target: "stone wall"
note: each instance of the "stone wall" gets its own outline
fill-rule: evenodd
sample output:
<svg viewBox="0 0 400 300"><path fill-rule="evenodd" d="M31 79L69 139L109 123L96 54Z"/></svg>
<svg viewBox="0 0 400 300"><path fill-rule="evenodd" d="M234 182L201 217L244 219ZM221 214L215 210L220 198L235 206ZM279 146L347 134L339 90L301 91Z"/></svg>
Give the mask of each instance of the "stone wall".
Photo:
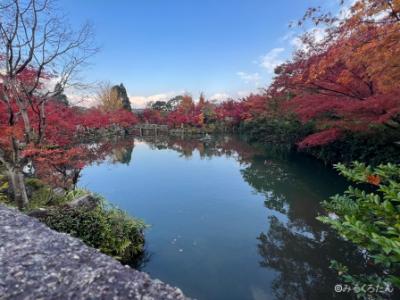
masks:
<svg viewBox="0 0 400 300"><path fill-rule="evenodd" d="M53 231L35 219L27 216L16 210L0 205L0 299L150 299L187 299L178 288L174 288L158 280L151 279L148 275L121 264L112 258L101 253L95 249L88 247L79 240L68 235Z"/></svg>

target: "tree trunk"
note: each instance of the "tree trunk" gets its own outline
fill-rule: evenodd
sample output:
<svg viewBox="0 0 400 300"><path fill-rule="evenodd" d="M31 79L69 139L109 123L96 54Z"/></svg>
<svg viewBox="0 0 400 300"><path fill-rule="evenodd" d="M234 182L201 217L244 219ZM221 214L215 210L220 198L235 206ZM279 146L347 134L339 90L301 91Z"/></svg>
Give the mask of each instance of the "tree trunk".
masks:
<svg viewBox="0 0 400 300"><path fill-rule="evenodd" d="M43 142L44 137L45 133L46 120L45 109L45 103L44 101L40 104L39 119L39 125L37 142L38 144Z"/></svg>
<svg viewBox="0 0 400 300"><path fill-rule="evenodd" d="M10 168L8 172L10 183L11 188L12 188L14 200L20 209L25 208L28 203L28 198L26 190L24 175L21 170L14 168Z"/></svg>
<svg viewBox="0 0 400 300"><path fill-rule="evenodd" d="M25 131L25 142L28 143L32 140L33 136L32 128L29 117L27 108L26 108L22 102L17 99L17 103L19 108L19 111L23 120L24 127Z"/></svg>

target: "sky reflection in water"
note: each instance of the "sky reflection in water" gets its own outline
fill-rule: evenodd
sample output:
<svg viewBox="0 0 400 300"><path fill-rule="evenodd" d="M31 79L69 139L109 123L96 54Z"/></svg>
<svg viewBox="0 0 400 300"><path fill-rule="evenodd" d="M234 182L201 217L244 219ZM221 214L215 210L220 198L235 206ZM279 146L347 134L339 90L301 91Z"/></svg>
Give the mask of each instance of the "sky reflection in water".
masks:
<svg viewBox="0 0 400 300"><path fill-rule="evenodd" d="M322 211L319 202L336 193L344 191L346 184L334 171L307 157L282 152L272 148L264 149L250 145L237 137L222 136L206 142L195 139L163 138L133 141L115 145L105 161L84 168L78 185L99 193L130 214L141 218L151 225L146 234L148 258L142 269L154 277L180 287L188 296L203 299L329 299L340 296L334 292L334 285L340 281L329 267L330 260L335 259L358 268L363 266L361 259L353 247L339 240L335 234L314 218Z"/></svg>

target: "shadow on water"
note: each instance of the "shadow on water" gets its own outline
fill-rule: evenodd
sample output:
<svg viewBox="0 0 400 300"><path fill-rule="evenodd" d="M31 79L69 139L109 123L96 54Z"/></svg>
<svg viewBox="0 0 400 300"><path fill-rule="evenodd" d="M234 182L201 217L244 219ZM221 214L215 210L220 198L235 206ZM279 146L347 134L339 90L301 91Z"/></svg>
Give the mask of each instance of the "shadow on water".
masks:
<svg viewBox="0 0 400 300"><path fill-rule="evenodd" d="M342 240L330 228L316 220L316 216L324 213L319 203L337 193L343 192L347 185L346 181L337 175L335 171L308 157L285 151L251 145L237 137L231 136L217 136L205 141L200 139L165 137L134 139L137 143L145 144L148 149L142 151L167 151L179 154L180 159L212 160L219 157L236 161L242 180L252 189L254 197L263 198L264 218L252 227L253 218L249 216L242 225L251 232L259 230L248 247L255 247L256 255L249 256L256 264L249 274L239 274L241 270L232 271L232 266L217 270L208 265L207 257L211 259L226 248L227 238L220 236L217 244L203 248L203 253L198 253L199 257L189 257L189 261L195 261L201 257L206 259L202 264L218 275L205 273L197 274L193 271L184 272L177 268L165 245L150 249L135 262L130 262L129 265L149 272L172 284L176 284L190 296L206 299L323 299L351 298L355 295L334 293L334 285L343 281L329 268L331 260L336 260L349 266L352 272L368 272L362 253L351 244ZM105 160L112 164L122 164L129 165L135 152L133 140L116 142L107 147L108 153L101 153L98 160L94 159L87 164L98 163ZM214 225L229 226L231 220L223 220L219 212L212 209L208 214L216 214L219 219ZM169 220L162 229L168 232L168 227L187 220ZM218 260L234 259L235 251L216 258ZM240 216L241 210L236 211L232 209L230 218ZM235 196L226 191L220 195L226 198ZM159 221L166 217L160 214L155 216L155 222ZM195 219L200 213L193 209L195 213L187 218ZM157 244L157 240L165 237L160 233L152 244ZM196 228L185 229L193 233L200 229ZM177 186L174 197L179 196L178 190L182 187ZM210 237L210 232L204 233L204 240ZM163 260L152 265L153 255L155 260ZM244 262L237 256L238 266ZM203 203L192 202L196 208ZM231 207L224 207L228 213ZM266 273L262 273L259 269L265 269ZM179 211L182 206L174 208ZM192 201L197 201L194 195ZM180 225L191 226L185 223Z"/></svg>
<svg viewBox="0 0 400 300"><path fill-rule="evenodd" d="M332 284L341 282L334 271L329 268L331 259L339 260L359 272L365 267L363 257L354 246L343 241L325 225L316 220L316 216L323 213L319 203L321 196L326 197L338 192L342 192L346 184L345 180L335 176L334 171L325 169L319 162L305 156L289 152L282 152L275 149L263 149L251 146L236 138L221 137L206 143L197 140L187 139L145 140L156 149L172 149L179 152L185 157L191 157L196 150L202 158L225 155L237 159L243 166L241 172L243 179L259 193L265 195L265 208L276 213L266 217L268 231L259 233L258 242L258 252L261 257L260 266L278 271L279 275L272 281L272 288L274 296L278 299L316 299L347 298L339 296L332 288Z"/></svg>
<svg viewBox="0 0 400 300"><path fill-rule="evenodd" d="M266 219L268 229L260 234L258 238L258 251L261 257L260 266L273 269L279 274L271 283L275 299L322 299L345 298L350 295L339 295L333 289L333 284L342 282L335 272L329 268L331 260L337 260L349 266L351 270L363 271L366 267L363 257L359 252L356 247L340 239L330 228L316 220L317 215L324 213L319 202L338 192L342 192L346 182L332 174L330 170L322 170L320 163L305 157L288 153L285 159L274 160L271 156L255 156L249 166L241 170L245 180L260 193L265 195L264 205L266 209L273 212Z"/></svg>
<svg viewBox="0 0 400 300"><path fill-rule="evenodd" d="M145 248L145 249L137 255L135 257L131 257L129 260L122 261L120 262L124 265L127 265L137 270L142 271L144 268L145 270L146 265L151 259L151 253Z"/></svg>

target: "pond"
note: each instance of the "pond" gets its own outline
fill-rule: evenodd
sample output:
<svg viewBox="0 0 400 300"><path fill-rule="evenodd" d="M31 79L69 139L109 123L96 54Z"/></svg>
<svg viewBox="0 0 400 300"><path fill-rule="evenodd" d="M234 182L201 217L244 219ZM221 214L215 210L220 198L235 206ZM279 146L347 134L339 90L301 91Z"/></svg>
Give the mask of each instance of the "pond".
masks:
<svg viewBox="0 0 400 300"><path fill-rule="evenodd" d="M315 219L322 211L319 203L333 194L343 192L347 183L333 170L306 156L292 154L269 147L253 146L235 136L219 136L210 140L170 138L164 137L139 139L114 147L104 161L86 167L80 177L79 186L101 194L113 203L133 216L140 218L152 226L146 231L147 255L140 269L172 285L180 287L186 295L199 299L330 299L346 296L334 292L334 285L341 282L329 267L330 261L334 259L357 268L362 267L362 258L353 246L340 240L335 233Z"/></svg>

